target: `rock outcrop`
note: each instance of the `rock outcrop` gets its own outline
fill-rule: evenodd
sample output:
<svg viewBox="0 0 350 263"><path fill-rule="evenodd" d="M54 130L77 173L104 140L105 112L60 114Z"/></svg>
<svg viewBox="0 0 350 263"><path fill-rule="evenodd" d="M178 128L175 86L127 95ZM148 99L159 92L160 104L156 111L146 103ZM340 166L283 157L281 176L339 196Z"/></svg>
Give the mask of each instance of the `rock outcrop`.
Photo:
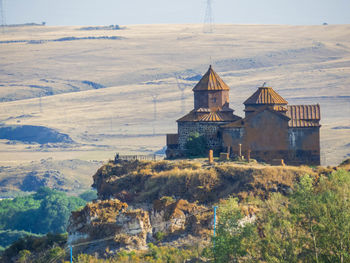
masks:
<svg viewBox="0 0 350 263"><path fill-rule="evenodd" d="M93 177L94 181L93 187L97 188L99 200L89 204L81 211L72 213L68 229L69 235L68 242L85 253L93 253L106 254L106 247L109 254L124 249L134 249L139 250L146 249L149 242L164 245L183 247L190 244L208 242L213 233L213 204L218 203L223 199L233 195L239 198L244 198L253 195L265 198L272 192L291 192L294 182L303 174L314 174L313 169L306 167L273 167L255 164L237 165L225 163L210 165L193 161L162 161L158 162L136 161L120 161L116 163L111 162L101 167ZM248 206L247 211L243 211L247 218L253 218L254 213Z"/></svg>
<svg viewBox="0 0 350 263"><path fill-rule="evenodd" d="M148 211L141 209L132 209L128 210L128 205L118 200L108 200L98 201L86 205L81 211L73 212L69 221L68 234L68 244L81 248L79 250L87 253L95 252L104 253L107 246L109 253L122 249L135 249L139 250L146 249L148 242L163 242L173 241L189 234L195 237L208 239L210 235L212 226L213 212L205 207L190 203L185 200L170 200L167 198L155 201L153 207ZM95 247L90 245L95 243ZM181 244L187 243L182 241Z"/></svg>
<svg viewBox="0 0 350 263"><path fill-rule="evenodd" d="M151 214L151 220L154 234L161 233L165 234L167 236L175 234L186 233L190 233L193 235L199 235L208 234L209 230L212 229L213 221L213 214L212 209L209 209L204 206L199 206L182 199L175 201L170 200L170 201L165 198L158 200L154 201L153 210Z"/></svg>
<svg viewBox="0 0 350 263"><path fill-rule="evenodd" d="M127 204L119 201L120 200L105 200L103 201L98 201L94 203L90 203L85 206L81 211L72 212L67 230L69 234L68 239L68 243L72 244L84 242L91 240L94 240L109 237L113 235L122 228L116 224L116 219L119 214L126 211Z"/></svg>

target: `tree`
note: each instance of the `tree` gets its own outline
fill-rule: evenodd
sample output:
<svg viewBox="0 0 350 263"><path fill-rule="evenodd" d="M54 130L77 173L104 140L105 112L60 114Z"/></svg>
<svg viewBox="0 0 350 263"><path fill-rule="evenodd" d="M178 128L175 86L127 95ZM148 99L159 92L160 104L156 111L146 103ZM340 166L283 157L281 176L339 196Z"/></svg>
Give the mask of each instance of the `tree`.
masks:
<svg viewBox="0 0 350 263"><path fill-rule="evenodd" d="M45 187L40 189L34 194L23 197L19 197L12 200L3 200L0 204L0 229L21 230L39 234L44 234L49 232L62 233L66 231L66 227L71 211L77 210L79 207L84 206L86 202L82 199L77 197L69 197L63 192L61 192Z"/></svg>
<svg viewBox="0 0 350 263"><path fill-rule="evenodd" d="M44 197L38 210L37 213L38 214L36 228L35 228L37 232L42 234L50 232L57 233L62 233L66 231L68 220L72 210L73 211L84 205L85 205L85 201L79 198L75 197L67 197L65 193L54 191Z"/></svg>
<svg viewBox="0 0 350 263"><path fill-rule="evenodd" d="M216 236L214 239L213 255L214 253L215 262L238 262L242 260L245 262L256 262L256 251L254 247L258 239L257 229L255 223L250 223L246 221L238 204L238 200L235 198L229 198L220 205L218 209L218 220Z"/></svg>
<svg viewBox="0 0 350 263"><path fill-rule="evenodd" d="M251 261L274 262L350 262L350 173L339 169L328 176L322 176L318 179L307 175L301 177L299 182L295 184L294 190L292 194L285 196L279 193L273 193L268 200L255 201L257 219L255 223L242 224L244 220L237 200L232 198L219 206L218 215L219 220L213 253L217 262L247 262Z"/></svg>
<svg viewBox="0 0 350 263"><path fill-rule="evenodd" d="M197 132L190 134L186 142L185 147L187 156L192 157L202 157L206 155L208 150L207 143L205 136L201 135Z"/></svg>
<svg viewBox="0 0 350 263"><path fill-rule="evenodd" d="M305 258L304 261L308 260L314 262L319 262L318 234L317 231L319 219L319 215L315 210L319 204L317 199L317 195L314 191L313 180L312 176L306 175L300 178L300 182L296 184L294 193L291 195L290 199L291 203L289 208L291 213L293 214L296 221L293 223L302 229L299 233L303 233L303 244L304 242L303 254Z"/></svg>
<svg viewBox="0 0 350 263"><path fill-rule="evenodd" d="M299 258L302 248L302 236L303 234L295 223L294 215L290 211L290 202L288 198L278 193L272 194L270 199L263 202L260 207L259 222L262 233L258 246L261 252L262 259L267 262L300 262Z"/></svg>
<svg viewBox="0 0 350 263"><path fill-rule="evenodd" d="M343 170L335 171L328 177L323 176L315 190L315 195L317 199L317 204L310 208L318 221L316 232L320 250L320 259L325 262L350 262L350 179L350 173Z"/></svg>

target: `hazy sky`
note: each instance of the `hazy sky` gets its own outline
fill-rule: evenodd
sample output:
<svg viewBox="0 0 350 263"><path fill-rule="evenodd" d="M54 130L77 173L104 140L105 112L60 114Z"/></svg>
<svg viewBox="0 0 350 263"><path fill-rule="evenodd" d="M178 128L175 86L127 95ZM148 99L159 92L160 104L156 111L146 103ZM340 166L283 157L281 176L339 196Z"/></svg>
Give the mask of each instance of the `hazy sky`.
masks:
<svg viewBox="0 0 350 263"><path fill-rule="evenodd" d="M49 25L104 25L117 24L121 25L134 24L175 23L203 23L206 7L206 0L132 0L16 0L3 0L6 23L11 24L35 22L40 24L43 20ZM227 0L212 0L212 10L214 22L219 23L252 24L287 24L298 25L321 24L325 22L332 24L350 24L350 0Z"/></svg>

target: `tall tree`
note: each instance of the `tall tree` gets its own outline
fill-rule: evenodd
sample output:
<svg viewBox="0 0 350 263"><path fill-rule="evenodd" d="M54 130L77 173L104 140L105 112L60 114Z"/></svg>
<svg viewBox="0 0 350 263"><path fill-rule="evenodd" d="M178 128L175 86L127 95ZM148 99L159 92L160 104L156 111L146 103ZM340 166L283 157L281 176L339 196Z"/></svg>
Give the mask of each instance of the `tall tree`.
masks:
<svg viewBox="0 0 350 263"><path fill-rule="evenodd" d="M220 205L218 211L218 220L216 236L214 239L214 245L213 249L215 262L238 262L242 261L247 262L256 262L257 251L254 247L258 239L257 229L254 223L249 222L248 218L243 215L241 209L238 204L238 200L235 198L229 198Z"/></svg>

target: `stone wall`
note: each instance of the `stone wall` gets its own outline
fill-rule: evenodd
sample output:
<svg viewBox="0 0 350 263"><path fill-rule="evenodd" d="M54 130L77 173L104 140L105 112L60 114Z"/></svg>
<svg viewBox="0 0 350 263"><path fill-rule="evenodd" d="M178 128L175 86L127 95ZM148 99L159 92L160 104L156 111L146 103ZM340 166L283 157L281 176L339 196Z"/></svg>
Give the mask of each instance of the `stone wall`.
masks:
<svg viewBox="0 0 350 263"><path fill-rule="evenodd" d="M305 128L288 128L288 135L290 155L289 157L290 163L295 165L302 164L306 164L304 163L315 165L320 165L320 142L319 127L311 127Z"/></svg>
<svg viewBox="0 0 350 263"><path fill-rule="evenodd" d="M190 135L191 134L197 132L201 135L203 135L206 137L208 145L207 146L217 152L221 150L222 146L222 137L219 131L219 126L227 123L223 122L178 122L179 146L179 150L185 150L185 145Z"/></svg>
<svg viewBox="0 0 350 263"><path fill-rule="evenodd" d="M203 108L214 108L218 107L221 108L225 106L225 107L229 107L229 91L224 90L219 90L217 91L195 91L194 94L194 109Z"/></svg>
<svg viewBox="0 0 350 263"><path fill-rule="evenodd" d="M271 151L271 152L284 150L288 150L288 118L278 113L269 110L265 110L260 112L245 120L244 126L245 128L245 134L243 143L242 147L245 151L249 149L253 151ZM271 155L271 159L273 158Z"/></svg>
<svg viewBox="0 0 350 263"><path fill-rule="evenodd" d="M222 145L224 148L231 147L231 151L236 152L234 153L238 152L238 145L241 144L242 144L244 135L245 133L245 129L242 127L232 127L228 128L222 128Z"/></svg>
<svg viewBox="0 0 350 263"><path fill-rule="evenodd" d="M250 157L259 161L270 162L276 159L284 159L286 164L295 165L307 164L316 165L320 165L320 146L319 127L293 128L288 128L288 119L283 118L279 114L269 111L264 111L245 120L243 127L230 127L222 128L222 146L226 149L229 145L236 155L238 151L238 144L242 143L242 153L245 157L248 150L251 150Z"/></svg>

